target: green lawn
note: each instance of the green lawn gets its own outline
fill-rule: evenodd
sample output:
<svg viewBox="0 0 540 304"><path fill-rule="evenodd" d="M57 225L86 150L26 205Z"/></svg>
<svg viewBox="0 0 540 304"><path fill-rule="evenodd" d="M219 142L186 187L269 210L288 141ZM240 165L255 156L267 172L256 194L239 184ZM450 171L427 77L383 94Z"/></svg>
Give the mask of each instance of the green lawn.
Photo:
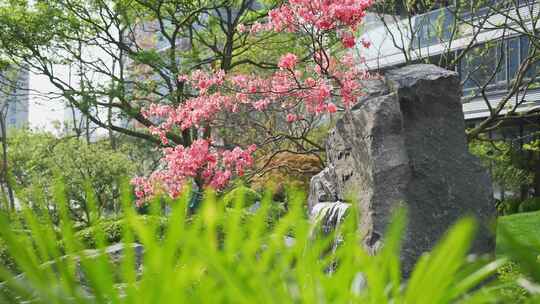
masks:
<svg viewBox="0 0 540 304"><path fill-rule="evenodd" d="M507 246L500 232L503 228L508 231L520 241L538 247L540 252L540 211L536 212L523 213L499 217L497 224L497 243L496 252L498 256L505 253Z"/></svg>

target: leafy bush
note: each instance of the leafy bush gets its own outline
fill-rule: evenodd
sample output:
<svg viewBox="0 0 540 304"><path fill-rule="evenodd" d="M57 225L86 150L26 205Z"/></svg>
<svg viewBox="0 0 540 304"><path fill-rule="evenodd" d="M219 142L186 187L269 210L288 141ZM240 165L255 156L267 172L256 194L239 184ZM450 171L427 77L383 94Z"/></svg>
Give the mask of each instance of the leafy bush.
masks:
<svg viewBox="0 0 540 304"><path fill-rule="evenodd" d="M16 263L14 258L11 256L5 243L1 240L0 241L0 264L1 266L7 268L5 269L13 273L19 273L19 271Z"/></svg>
<svg viewBox="0 0 540 304"><path fill-rule="evenodd" d="M357 230L356 216L348 216L338 230L328 235L313 235L311 231L317 231L305 217L303 208L304 196L290 193L288 212L271 227L264 223L272 207L271 195L265 195L258 210L245 218L241 202L229 209L211 193L207 193L199 213L191 217L186 214L187 194L175 203L163 234L159 237L160 221L149 220L137 215L130 200L124 199L124 220L113 223L94 222L92 232L75 232L65 202L61 204L59 233L55 233L55 226L39 224L31 210L23 210L25 221L30 233L20 233L15 227L19 226L4 215L0 216L0 235L24 276L16 278L6 267L0 267L0 280L4 281L0 301L8 303L28 301L35 303L231 303L321 303L437 303L495 301L496 293L486 288L474 289L494 273L502 261L468 263L467 256L475 225L471 219L465 219L456 224L430 254L423 256L407 282L402 280L399 261L400 233L405 228L405 214L398 211L387 232L384 246L378 255L371 256L359 246L361 240ZM81 234L90 235L101 252L109 242L106 230L118 231L117 225L122 226L122 242L126 245L121 259L114 260L106 254L86 253L84 243L76 236ZM143 267L136 267L136 255L132 244L137 238L144 247ZM343 242L328 252L338 234ZM284 241L293 234L294 241ZM60 242L64 245L62 250L56 245ZM156 215L159 208L150 208Z"/></svg>
<svg viewBox="0 0 540 304"><path fill-rule="evenodd" d="M519 212L520 205L522 201L516 198L510 198L499 202L496 205L497 211L499 215L511 215Z"/></svg>
<svg viewBox="0 0 540 304"><path fill-rule="evenodd" d="M499 269L497 273L499 281L505 287L500 289L499 296L499 300L503 303L526 303L527 299L528 292L523 287L519 286L517 282L521 276L518 265L513 262L508 262Z"/></svg>
<svg viewBox="0 0 540 304"><path fill-rule="evenodd" d="M260 194L254 190L250 188L243 185L235 187L226 193L223 197L223 201L226 206L231 206L234 204L234 200L238 198L238 197L242 197L242 201L245 207L251 206L262 198Z"/></svg>
<svg viewBox="0 0 540 304"><path fill-rule="evenodd" d="M509 143L501 141L488 142L486 141L474 141L469 144L470 152L478 157L479 157L486 168L490 168L492 175L493 181L505 186L506 190L516 193L519 193L520 187L524 184L530 184L532 181L532 174L523 168L522 161Z"/></svg>
<svg viewBox="0 0 540 304"><path fill-rule="evenodd" d="M26 130L14 130L10 135L8 157L17 197L49 211L57 209L52 198L52 189L54 177L64 181L63 187L70 202L71 215L79 222L89 223L88 205L88 199L94 199L99 207L94 215L117 213L119 209L119 177L135 175L135 165L124 153L111 149L109 142L98 142L89 144L82 140L73 137L57 138L53 134L44 132L36 133ZM46 189L36 197L35 189L37 184L40 189ZM90 198L87 188L91 188L94 198Z"/></svg>
<svg viewBox="0 0 540 304"><path fill-rule="evenodd" d="M497 241L505 244L501 249L497 248L500 253L502 250L511 262L507 264L499 270L499 279L502 283L499 290L501 298L507 298L509 303L539 303L540 299L540 240L537 235L517 234L511 232L517 227L510 225L498 225L497 232L498 236ZM509 216L506 218L523 219L530 214L526 213ZM534 225L539 226L538 220ZM538 231L534 228L533 233Z"/></svg>
<svg viewBox="0 0 540 304"><path fill-rule="evenodd" d="M512 254L513 248L512 244L508 242L508 235L510 235L520 243L537 249L530 252L536 252L540 255L540 234L537 232L540 231L540 212L531 212L527 213L521 213L499 217L497 221L497 255L502 256L507 256Z"/></svg>
<svg viewBox="0 0 540 304"><path fill-rule="evenodd" d="M519 206L519 212L529 212L540 211L540 197L535 197L524 200Z"/></svg>
<svg viewBox="0 0 540 304"><path fill-rule="evenodd" d="M105 242L108 245L122 242L123 228L126 226L125 219L114 219L112 220L102 220L92 226L88 227L76 232L75 235L76 239L82 243L85 248L96 248L97 244L98 231L103 231ZM164 234L167 222L167 218L155 216L141 215L143 216L139 216L140 220L143 225L148 225L157 226L158 228L156 232L158 237L162 237Z"/></svg>
<svg viewBox="0 0 540 304"><path fill-rule="evenodd" d="M534 197L523 200L523 201L519 199L515 198L511 198L501 201L496 204L497 211L499 215L512 215L517 213L528 212L540 211L540 197Z"/></svg>

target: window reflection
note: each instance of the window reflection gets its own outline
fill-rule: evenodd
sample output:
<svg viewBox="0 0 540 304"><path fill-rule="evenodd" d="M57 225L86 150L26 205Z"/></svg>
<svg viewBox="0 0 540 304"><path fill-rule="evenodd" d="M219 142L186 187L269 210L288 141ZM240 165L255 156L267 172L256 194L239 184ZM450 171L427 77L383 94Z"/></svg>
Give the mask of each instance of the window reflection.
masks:
<svg viewBox="0 0 540 304"><path fill-rule="evenodd" d="M516 37L493 43L486 44L478 46L468 52L462 59L460 63L460 76L463 83L464 95L472 95L485 86L487 91L502 90L507 88L517 76L521 64L532 54L529 54L529 39L525 36L520 37ZM538 78L537 74L540 70L539 64L537 62L527 70L525 75L525 79Z"/></svg>

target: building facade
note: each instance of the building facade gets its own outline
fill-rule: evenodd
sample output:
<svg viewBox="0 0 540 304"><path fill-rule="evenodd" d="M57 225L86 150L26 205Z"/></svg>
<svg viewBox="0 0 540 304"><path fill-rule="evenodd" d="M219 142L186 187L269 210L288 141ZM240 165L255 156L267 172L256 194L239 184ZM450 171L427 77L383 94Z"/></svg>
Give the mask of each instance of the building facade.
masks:
<svg viewBox="0 0 540 304"><path fill-rule="evenodd" d="M484 1L484 8L476 8L472 13L463 8L458 11L451 1L441 1L441 7L425 13L412 16L402 16L398 10L395 15L373 14L367 18L366 26L362 38L371 42L371 48L360 50L368 69L374 71L383 71L394 67L417 62L429 62L442 65L459 73L463 87L463 107L465 118L470 125L482 120L490 115L490 107L495 107L513 87L521 64L532 56L530 35L520 34L519 26L529 27L538 26L539 1L518 1L519 5L510 8L503 14L489 11L491 6L501 1ZM540 106L540 87L537 83L540 66L537 62L525 72L526 81L531 78L530 85L526 90L521 90L513 98L519 102L510 101L508 105L517 107L516 112L530 111ZM504 114L508 111L504 109L499 114Z"/></svg>
<svg viewBox="0 0 540 304"><path fill-rule="evenodd" d="M0 113L5 116L5 121L7 129L16 128L22 128L28 126L29 120L29 96L28 92L29 82L29 70L9 67L8 68L0 72Z"/></svg>

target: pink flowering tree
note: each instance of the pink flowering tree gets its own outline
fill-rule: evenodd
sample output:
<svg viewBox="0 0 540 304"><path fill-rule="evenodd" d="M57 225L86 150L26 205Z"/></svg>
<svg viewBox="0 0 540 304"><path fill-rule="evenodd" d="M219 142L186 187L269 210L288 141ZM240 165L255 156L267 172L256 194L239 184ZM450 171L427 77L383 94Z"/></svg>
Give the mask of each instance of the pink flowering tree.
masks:
<svg viewBox="0 0 540 304"><path fill-rule="evenodd" d="M367 73L358 68L361 57L354 58L351 49L357 45L355 34L373 0L292 0L269 12L268 22L237 26L237 30L254 36L263 31L288 32L296 35L307 49L308 57L300 58L294 53L284 53L277 64L278 69L269 75L246 74L226 74L222 71L210 71L197 70L188 75L180 75L178 79L195 92L194 96L178 106L152 105L142 111L142 115L148 119L159 122L150 129L151 133L160 137L163 145L162 169L156 171L147 177L137 177L132 180L139 203L152 196L164 193L174 198L180 194L186 183L194 181L198 187L209 186L218 190L224 188L234 176L242 176L246 170L254 164L253 154L257 148L254 144L244 148L239 147L229 148L220 147L212 136L211 128L216 127L215 123L223 113L260 112L278 108L291 127L302 122L306 117L333 113L351 108L362 94L361 80L370 77ZM175 132L195 134L196 139L182 144L170 143L167 135ZM369 42L361 41L360 46L369 47Z"/></svg>

